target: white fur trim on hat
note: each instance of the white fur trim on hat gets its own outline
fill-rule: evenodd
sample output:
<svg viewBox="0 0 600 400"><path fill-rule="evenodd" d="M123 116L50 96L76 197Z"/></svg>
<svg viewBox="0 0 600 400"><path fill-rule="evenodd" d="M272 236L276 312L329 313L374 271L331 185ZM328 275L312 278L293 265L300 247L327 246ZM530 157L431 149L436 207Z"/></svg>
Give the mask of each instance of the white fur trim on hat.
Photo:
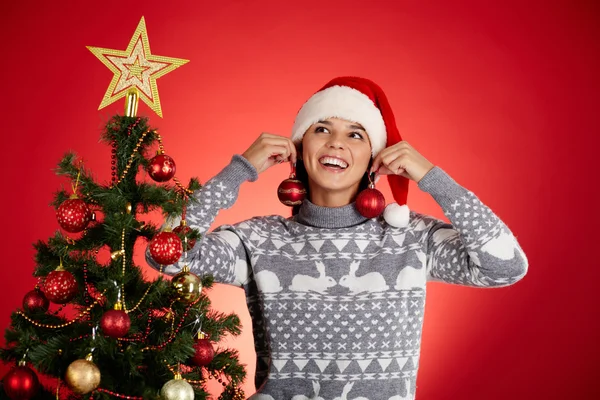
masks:
<svg viewBox="0 0 600 400"><path fill-rule="evenodd" d="M307 100L300 110L293 125L291 138L294 143L299 143L310 126L318 122L332 117L344 119L361 124L365 128L371 143L373 158L386 147L387 136L385 124L380 111L369 97L358 90L345 86L333 86L316 93Z"/></svg>
<svg viewBox="0 0 600 400"><path fill-rule="evenodd" d="M398 203L391 203L387 205L384 211L384 218L386 222L390 225L395 227L400 228L408 226L409 221L410 217L410 211L407 205L398 205Z"/></svg>

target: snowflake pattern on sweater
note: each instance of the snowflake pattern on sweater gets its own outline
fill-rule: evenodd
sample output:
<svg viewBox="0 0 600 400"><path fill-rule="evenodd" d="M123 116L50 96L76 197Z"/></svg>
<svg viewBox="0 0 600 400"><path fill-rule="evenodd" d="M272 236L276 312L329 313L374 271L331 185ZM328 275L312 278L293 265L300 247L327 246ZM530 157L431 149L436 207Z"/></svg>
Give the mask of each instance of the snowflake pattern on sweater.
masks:
<svg viewBox="0 0 600 400"><path fill-rule="evenodd" d="M435 281L479 287L501 287L513 284L525 276L528 266L527 258L509 228L471 192L461 186L437 166L427 173L418 184L420 189L431 194L451 223L411 211L409 225L404 228L391 227L382 219L366 219L357 212L353 204L338 208L319 207L305 200L298 215L290 218L279 216L256 217L234 225L224 225L207 233L219 210L232 207L243 182L257 180L256 170L243 157L236 155L227 167L194 195L199 202L188 206L187 223L205 235L188 254L188 258L165 268L167 274L176 274L186 263L198 274L213 274L216 281L244 287L252 321L257 359L256 380L257 393L249 398L256 400L301 400L305 399L340 400L414 400L427 281ZM160 268L151 258L147 251L147 261L155 268ZM174 220L167 223L172 226L180 221Z"/></svg>

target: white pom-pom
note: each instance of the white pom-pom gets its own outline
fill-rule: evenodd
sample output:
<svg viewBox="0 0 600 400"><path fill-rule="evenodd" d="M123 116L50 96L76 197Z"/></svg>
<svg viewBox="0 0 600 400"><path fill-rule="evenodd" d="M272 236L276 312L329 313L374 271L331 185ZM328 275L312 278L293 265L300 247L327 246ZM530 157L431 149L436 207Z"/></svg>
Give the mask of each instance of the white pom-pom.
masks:
<svg viewBox="0 0 600 400"><path fill-rule="evenodd" d="M408 226L409 221L410 217L410 211L407 205L399 205L396 203L392 203L387 205L384 211L383 215L386 222L390 225L395 227L400 228Z"/></svg>

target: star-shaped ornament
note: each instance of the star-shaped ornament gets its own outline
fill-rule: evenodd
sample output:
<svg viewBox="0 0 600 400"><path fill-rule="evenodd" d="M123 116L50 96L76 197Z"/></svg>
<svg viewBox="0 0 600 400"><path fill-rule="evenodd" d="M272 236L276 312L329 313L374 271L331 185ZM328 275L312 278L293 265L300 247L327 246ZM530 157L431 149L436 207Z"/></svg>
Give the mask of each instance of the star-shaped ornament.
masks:
<svg viewBox="0 0 600 400"><path fill-rule="evenodd" d="M114 75L98 109L101 109L126 96L130 89L137 89L140 98L158 115L162 118L162 113L156 80L166 74L190 61L189 60L151 55L144 17L142 17L125 51L86 46L98 59L112 71Z"/></svg>

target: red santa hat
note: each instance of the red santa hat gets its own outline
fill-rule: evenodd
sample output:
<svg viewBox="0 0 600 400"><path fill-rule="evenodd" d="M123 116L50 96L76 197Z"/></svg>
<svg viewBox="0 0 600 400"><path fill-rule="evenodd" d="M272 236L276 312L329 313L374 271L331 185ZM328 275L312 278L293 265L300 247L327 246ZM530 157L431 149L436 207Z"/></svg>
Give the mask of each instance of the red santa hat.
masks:
<svg viewBox="0 0 600 400"><path fill-rule="evenodd" d="M311 125L325 119L334 117L358 123L364 127L371 143L373 159L382 150L401 141L402 139L396 125L392 110L382 89L376 84L368 79L357 77L339 77L333 79L307 100L298 113L292 129L292 141L297 144L301 142L305 133ZM407 202L409 179L398 175L388 175L388 179L394 199L397 203L389 204L384 211L384 218L391 226L402 227L407 226L409 221L409 210Z"/></svg>

